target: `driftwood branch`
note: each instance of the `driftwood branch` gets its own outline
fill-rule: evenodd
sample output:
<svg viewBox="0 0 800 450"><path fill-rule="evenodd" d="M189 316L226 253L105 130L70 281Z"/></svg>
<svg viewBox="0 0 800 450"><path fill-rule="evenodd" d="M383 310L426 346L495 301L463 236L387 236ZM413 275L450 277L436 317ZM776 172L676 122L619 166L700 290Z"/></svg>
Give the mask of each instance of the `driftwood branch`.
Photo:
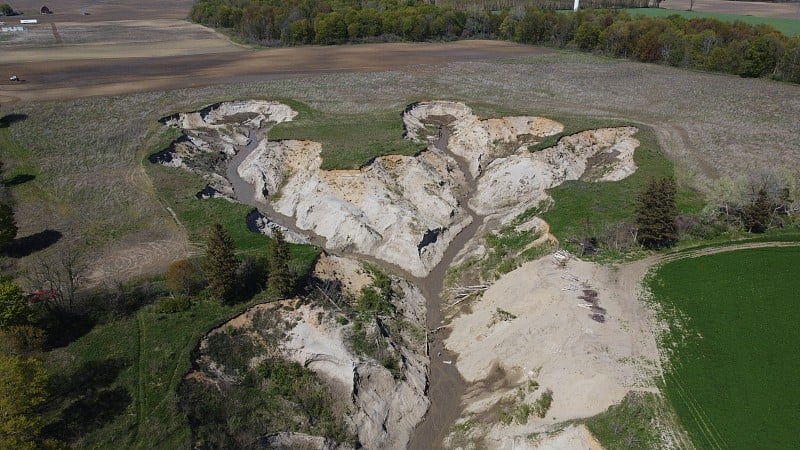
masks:
<svg viewBox="0 0 800 450"><path fill-rule="evenodd" d="M337 310L342 311L342 308L326 293L323 289L318 286L316 286L317 290L334 306Z"/></svg>

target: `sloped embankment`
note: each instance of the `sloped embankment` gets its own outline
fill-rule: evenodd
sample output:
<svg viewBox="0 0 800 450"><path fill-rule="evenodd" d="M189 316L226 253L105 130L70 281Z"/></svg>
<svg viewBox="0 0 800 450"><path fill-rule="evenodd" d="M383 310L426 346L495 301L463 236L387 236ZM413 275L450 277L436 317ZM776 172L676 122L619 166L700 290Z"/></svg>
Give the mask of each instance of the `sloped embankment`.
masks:
<svg viewBox="0 0 800 450"><path fill-rule="evenodd" d="M194 390L221 391L224 398L236 398L243 385L254 384L261 390L281 394L287 391L285 384L275 388L276 383L288 381L284 378L270 379L268 375L289 360L315 373L314 389L301 389L298 400L284 399L281 411L273 417L266 413L262 429L255 432L285 427L287 432L271 433L260 438L271 445L280 444L292 448L310 443L313 448L348 448L348 443L313 436L307 433L339 437L340 441L349 433L368 448L405 448L415 427L427 411L429 402L426 396L428 359L425 350L425 299L415 286L397 277L388 278L393 293L391 309L374 315L356 316L354 302L365 289L370 289L376 279L360 262L324 254L316 265L311 284L313 288L309 296L254 306L206 335L200 343L194 369L183 382ZM364 355L353 343L358 338L379 341L380 362L374 355ZM197 425L210 419L206 417L192 417ZM307 393L319 388L324 394L314 396Z"/></svg>

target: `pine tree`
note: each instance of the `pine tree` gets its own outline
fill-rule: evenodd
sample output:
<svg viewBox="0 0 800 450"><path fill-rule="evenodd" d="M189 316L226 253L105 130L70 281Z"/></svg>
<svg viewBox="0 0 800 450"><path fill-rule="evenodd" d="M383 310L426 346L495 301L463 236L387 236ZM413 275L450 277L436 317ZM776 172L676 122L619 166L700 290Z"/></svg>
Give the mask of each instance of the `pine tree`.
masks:
<svg viewBox="0 0 800 450"><path fill-rule="evenodd" d="M13 209L7 203L0 203L0 251L5 250L17 235L18 229L15 222Z"/></svg>
<svg viewBox="0 0 800 450"><path fill-rule="evenodd" d="M268 286L270 290L280 296L285 296L291 292L293 288L293 278L288 265L289 259L289 248L283 233L280 229L276 229L273 235L274 241L270 249L269 262L269 267Z"/></svg>
<svg viewBox="0 0 800 450"><path fill-rule="evenodd" d="M208 282L208 289L211 294L223 301L229 301L233 299L236 287L236 271L238 263L234 251L234 247L233 240L224 228L219 223L215 223L212 227L207 240L205 258L205 269Z"/></svg>
<svg viewBox="0 0 800 450"><path fill-rule="evenodd" d="M652 180L645 189L638 197L638 203L636 209L636 222L638 229L637 241L646 248L657 249L672 246L678 241L678 235L676 223L677 212L676 207L676 193L677 189L674 179L669 177L658 180Z"/></svg>
<svg viewBox="0 0 800 450"><path fill-rule="evenodd" d="M744 224L747 231L754 233L763 233L769 226L772 216L772 204L769 199L766 189L762 187L758 192L752 202L746 205L744 209Z"/></svg>

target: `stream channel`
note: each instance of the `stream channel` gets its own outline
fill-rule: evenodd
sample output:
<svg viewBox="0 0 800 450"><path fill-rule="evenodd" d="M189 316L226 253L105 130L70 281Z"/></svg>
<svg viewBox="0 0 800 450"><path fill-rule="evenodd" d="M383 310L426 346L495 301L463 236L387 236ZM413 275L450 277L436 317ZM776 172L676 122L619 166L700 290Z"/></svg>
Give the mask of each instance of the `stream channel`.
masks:
<svg viewBox="0 0 800 450"><path fill-rule="evenodd" d="M457 255L477 232L484 220L468 207L469 193L475 192L477 183L469 170L467 161L449 151L447 147L450 131L447 118L429 117L429 120L440 127L440 134L434 146L455 160L465 177L468 189L460 194L459 202L472 218L471 222L450 242L442 258L426 277L415 277L398 266L368 255L356 254L352 256L379 266L417 285L426 299L427 307L427 322L430 360L428 394L431 404L424 418L414 430L408 449L440 449L443 441L460 415L463 408L461 399L465 391L465 383L455 366L457 356L444 349L445 329L435 332L442 324L442 296L445 274ZM310 237L313 244L325 249L325 238L297 227L294 218L283 215L275 211L270 204L257 201L255 197L255 188L239 176L237 169L266 136L269 127L262 130L248 130L248 144L237 152L227 165L226 174L233 188L235 197L239 202L257 208L265 217L290 230Z"/></svg>

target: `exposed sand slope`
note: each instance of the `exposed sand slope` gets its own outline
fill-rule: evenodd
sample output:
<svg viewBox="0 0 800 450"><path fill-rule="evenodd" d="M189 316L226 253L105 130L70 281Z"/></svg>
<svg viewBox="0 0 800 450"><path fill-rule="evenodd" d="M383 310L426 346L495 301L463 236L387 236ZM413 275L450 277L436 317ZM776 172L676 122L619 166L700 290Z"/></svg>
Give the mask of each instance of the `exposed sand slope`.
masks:
<svg viewBox="0 0 800 450"><path fill-rule="evenodd" d="M451 333L445 345L459 354L456 366L467 382L475 383L468 393L466 415L484 413L503 397L513 394L518 386L534 378L541 386L539 392L527 394L525 401L532 403L543 389L553 390L553 404L544 419L531 418L526 425L490 425L487 437L493 448L502 448L511 444L517 437L544 430L558 421L588 417L599 413L620 401L630 389L654 390L653 377L660 372L653 314L638 299L636 284L640 278L621 277L613 268L571 259L566 268L558 267L550 256L526 264L497 281L472 307L472 311L453 320ZM586 285L597 291L600 305L607 310L605 324L590 319L585 300L577 299ZM503 320L501 311L505 311L517 317ZM488 424L493 420L491 415L484 418ZM498 373L505 379L498 382Z"/></svg>

